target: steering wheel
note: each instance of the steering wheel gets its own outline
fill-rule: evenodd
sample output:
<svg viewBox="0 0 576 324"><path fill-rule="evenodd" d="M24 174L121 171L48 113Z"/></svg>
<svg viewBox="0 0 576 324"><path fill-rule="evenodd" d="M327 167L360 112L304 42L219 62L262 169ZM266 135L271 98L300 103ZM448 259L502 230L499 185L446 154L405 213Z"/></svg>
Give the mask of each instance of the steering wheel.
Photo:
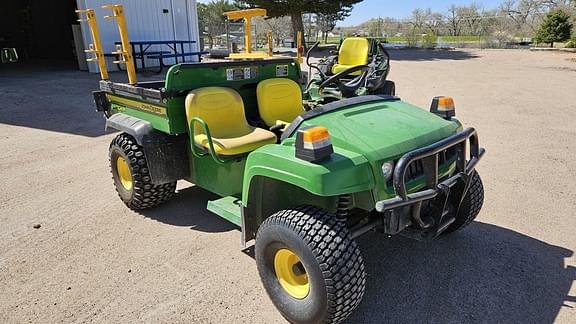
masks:
<svg viewBox="0 0 576 324"><path fill-rule="evenodd" d="M375 57L371 64L373 68L373 72L368 76L367 87L370 91L375 91L379 89L384 86L387 77L390 71L390 56L383 43L378 43L379 52L382 54Z"/></svg>
<svg viewBox="0 0 576 324"><path fill-rule="evenodd" d="M369 65L359 65L347 69L336 74L326 79L320 84L318 88L318 92L322 95L324 94L324 91L327 86L334 84L338 87L341 97L347 98L355 96L355 91L365 84L365 83L370 67ZM359 71L363 72L359 76L355 76L352 80L345 82L341 80L350 76L354 73Z"/></svg>

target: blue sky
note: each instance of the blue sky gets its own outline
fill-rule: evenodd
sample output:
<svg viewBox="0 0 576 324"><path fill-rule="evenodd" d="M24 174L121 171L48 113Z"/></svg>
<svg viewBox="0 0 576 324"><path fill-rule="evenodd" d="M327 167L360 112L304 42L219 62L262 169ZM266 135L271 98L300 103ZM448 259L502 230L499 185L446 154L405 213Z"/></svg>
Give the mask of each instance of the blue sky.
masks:
<svg viewBox="0 0 576 324"><path fill-rule="evenodd" d="M482 7L489 9L495 8L503 1L501 0L423 0L365 0L355 6L350 16L343 21L338 23L338 26L351 26L360 24L372 18L382 17L407 18L415 8L430 8L438 12L445 12L451 4L462 5L467 5L474 2ZM196 1L206 3L211 0L198 0Z"/></svg>
<svg viewBox="0 0 576 324"><path fill-rule="evenodd" d="M435 11L441 12L445 12L449 6L453 4L460 5L464 4L467 5L473 2L485 8L490 9L495 8L503 1L499 0L479 0L477 1L467 0L385 0L366 0L354 6L352 13L347 19L339 23L338 26L349 26L359 24L371 18L384 17L404 18L409 17L413 9L420 8L431 8Z"/></svg>

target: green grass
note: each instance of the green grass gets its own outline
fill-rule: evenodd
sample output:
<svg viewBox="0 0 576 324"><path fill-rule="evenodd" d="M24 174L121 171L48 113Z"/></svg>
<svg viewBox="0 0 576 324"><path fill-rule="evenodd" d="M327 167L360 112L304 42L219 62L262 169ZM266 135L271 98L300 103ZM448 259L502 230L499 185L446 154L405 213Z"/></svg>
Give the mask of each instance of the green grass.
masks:
<svg viewBox="0 0 576 324"><path fill-rule="evenodd" d="M462 35L460 36L437 36L441 41L445 43L453 43L474 42L479 42L479 36L469 35ZM390 36L392 37L378 38L378 39L386 41L390 43L407 43L407 36ZM327 44L340 44L340 37L328 37ZM421 36L416 36L419 42L421 41Z"/></svg>
<svg viewBox="0 0 576 324"><path fill-rule="evenodd" d="M480 40L480 36L468 35L464 35L462 36L439 36L443 42L453 43L464 42L476 42Z"/></svg>

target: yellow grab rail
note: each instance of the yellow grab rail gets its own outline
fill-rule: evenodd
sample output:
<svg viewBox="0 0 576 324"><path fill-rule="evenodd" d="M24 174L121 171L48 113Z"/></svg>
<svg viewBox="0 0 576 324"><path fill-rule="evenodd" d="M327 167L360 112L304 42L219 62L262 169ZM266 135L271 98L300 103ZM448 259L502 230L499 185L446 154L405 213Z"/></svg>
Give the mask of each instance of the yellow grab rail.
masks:
<svg viewBox="0 0 576 324"><path fill-rule="evenodd" d="M108 72L100 38L99 30L98 28L94 10L92 9L87 9L83 10L75 10L79 17L78 22L87 22L89 26L92 38L93 43L89 45L89 49L83 51L88 54L92 54L94 55L86 59L86 61L91 62L97 62L102 80L108 80ZM81 18L84 13L87 19Z"/></svg>
<svg viewBox="0 0 576 324"><path fill-rule="evenodd" d="M121 44L116 47L117 50L112 53L120 56L120 60L114 62L116 63L125 64L129 80L129 84L134 85L137 83L137 79L135 69L133 58L133 55L130 43L124 14L124 10L122 5L105 5L101 7L104 9L109 9L113 11L113 15L108 16L104 16L105 19L115 19L118 25L120 36Z"/></svg>
<svg viewBox="0 0 576 324"><path fill-rule="evenodd" d="M268 56L273 56L273 37L272 32L268 32L267 34L268 48Z"/></svg>

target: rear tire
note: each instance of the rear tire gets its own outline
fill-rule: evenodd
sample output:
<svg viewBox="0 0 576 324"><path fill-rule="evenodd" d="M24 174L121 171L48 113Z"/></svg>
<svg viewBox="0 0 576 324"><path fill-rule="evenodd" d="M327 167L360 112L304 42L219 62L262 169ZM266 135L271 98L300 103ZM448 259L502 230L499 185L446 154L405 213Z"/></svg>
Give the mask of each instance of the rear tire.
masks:
<svg viewBox="0 0 576 324"><path fill-rule="evenodd" d="M478 173L475 170L472 176L468 191L463 200L459 211L455 221L445 230L443 234L449 234L463 229L469 225L478 215L483 205L484 197L484 190L482 181Z"/></svg>
<svg viewBox="0 0 576 324"><path fill-rule="evenodd" d="M311 206L303 206L293 209L280 211L266 219L260 227L257 234L255 251L258 270L265 289L277 308L287 320L293 323L337 323L347 318L359 304L364 294L366 277L363 261L359 249L345 226L336 220L334 216L319 208Z"/></svg>
<svg viewBox="0 0 576 324"><path fill-rule="evenodd" d="M116 190L122 201L131 209L136 210L140 210L153 207L161 204L173 197L176 187L176 181L158 185L152 183L146 158L142 146L138 145L135 139L126 133L122 133L113 140L110 146L109 156L110 160L110 166Z"/></svg>

